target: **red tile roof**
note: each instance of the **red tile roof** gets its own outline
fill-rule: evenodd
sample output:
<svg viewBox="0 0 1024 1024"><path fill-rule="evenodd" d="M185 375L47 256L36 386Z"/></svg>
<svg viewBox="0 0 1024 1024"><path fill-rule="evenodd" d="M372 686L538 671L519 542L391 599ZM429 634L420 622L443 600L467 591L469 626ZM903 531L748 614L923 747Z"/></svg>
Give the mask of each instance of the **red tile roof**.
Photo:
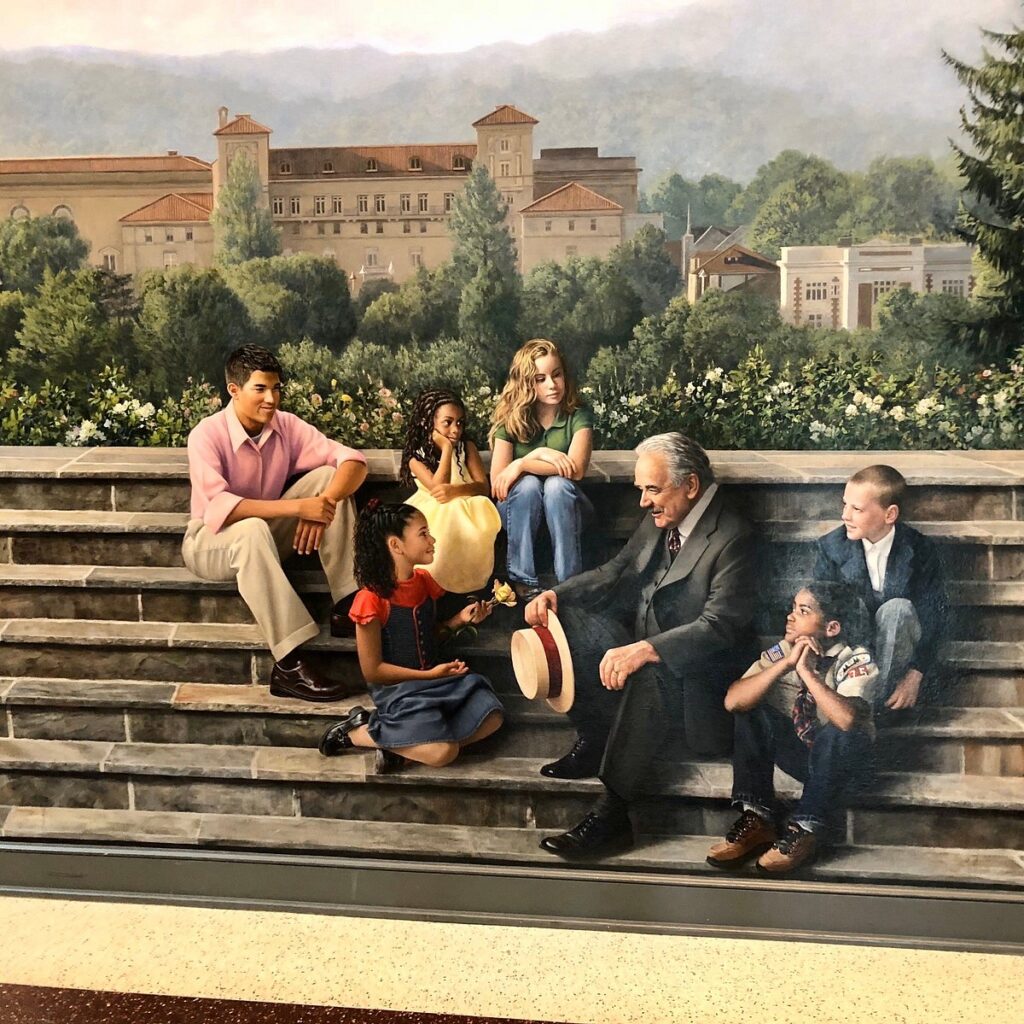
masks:
<svg viewBox="0 0 1024 1024"><path fill-rule="evenodd" d="M212 165L196 157L176 155L135 156L92 156L0 159L0 174L44 174L130 172L154 173L210 171Z"/></svg>
<svg viewBox="0 0 1024 1024"><path fill-rule="evenodd" d="M425 176L450 175L464 177L471 168L477 152L476 143L457 143L453 144L436 144L379 146L324 147L277 149L270 150L270 179L276 181L309 178L362 178L370 182L375 176L386 177L403 176L412 178ZM457 156L463 157L466 165L465 170L453 171L453 162ZM421 170L410 170L411 157L419 157ZM280 173L281 163L291 164L291 173ZM366 171L370 160L376 161L377 171ZM332 172L324 172L324 166L328 162L334 167Z"/></svg>
<svg viewBox="0 0 1024 1024"><path fill-rule="evenodd" d="M473 127L516 124L539 124L538 120L511 105L506 104L499 106L491 113L473 122Z"/></svg>
<svg viewBox="0 0 1024 1024"><path fill-rule="evenodd" d="M588 212L593 211L622 212L623 206L576 182L572 181L540 198L522 209L522 213Z"/></svg>
<svg viewBox="0 0 1024 1024"><path fill-rule="evenodd" d="M271 134L271 129L257 122L248 114L238 114L235 118L213 133L215 136L237 134Z"/></svg>
<svg viewBox="0 0 1024 1024"><path fill-rule="evenodd" d="M209 221L214 199L212 193L170 193L120 218L121 223L192 223Z"/></svg>

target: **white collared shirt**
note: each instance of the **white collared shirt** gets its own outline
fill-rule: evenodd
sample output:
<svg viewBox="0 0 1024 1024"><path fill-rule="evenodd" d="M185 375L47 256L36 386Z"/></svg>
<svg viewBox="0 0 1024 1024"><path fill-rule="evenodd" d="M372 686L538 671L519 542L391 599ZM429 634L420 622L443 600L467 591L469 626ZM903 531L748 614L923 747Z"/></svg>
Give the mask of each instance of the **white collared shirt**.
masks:
<svg viewBox="0 0 1024 1024"><path fill-rule="evenodd" d="M681 544L685 542L696 526L717 492L718 484L713 482L707 489L676 529L680 537Z"/></svg>
<svg viewBox="0 0 1024 1024"><path fill-rule="evenodd" d="M875 592L881 593L884 587L887 564L895 536L894 526L883 538L873 543L865 538L862 539L868 571L872 587Z"/></svg>

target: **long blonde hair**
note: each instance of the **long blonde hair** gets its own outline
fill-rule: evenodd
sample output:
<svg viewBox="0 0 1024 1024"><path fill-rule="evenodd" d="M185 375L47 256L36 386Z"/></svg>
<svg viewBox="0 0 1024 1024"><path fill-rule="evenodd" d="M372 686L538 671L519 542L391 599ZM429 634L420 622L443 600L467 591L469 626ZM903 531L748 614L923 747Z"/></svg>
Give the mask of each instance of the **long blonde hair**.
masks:
<svg viewBox="0 0 1024 1024"><path fill-rule="evenodd" d="M536 397L534 378L537 360L550 356L556 357L561 365L565 389L560 409L563 414L570 414L581 406L577 389L563 356L554 342L546 339L533 339L526 342L517 352L512 360L507 381L499 397L492 419L492 424L489 436L492 448L495 431L503 426L511 438L522 443L528 443L539 431L539 425L534 412Z"/></svg>

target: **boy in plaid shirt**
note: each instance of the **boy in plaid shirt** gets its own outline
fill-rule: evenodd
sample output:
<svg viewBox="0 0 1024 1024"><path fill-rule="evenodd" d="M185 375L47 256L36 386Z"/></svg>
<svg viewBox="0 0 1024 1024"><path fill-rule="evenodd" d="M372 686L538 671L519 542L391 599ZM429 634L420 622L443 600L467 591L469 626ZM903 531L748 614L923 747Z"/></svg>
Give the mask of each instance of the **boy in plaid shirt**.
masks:
<svg viewBox="0 0 1024 1024"><path fill-rule="evenodd" d="M866 634L867 612L858 596L841 584L814 582L797 591L787 620L784 639L769 649L728 690L724 706L735 715L732 801L741 813L724 840L711 848L706 861L717 868L735 869L758 855L758 872L773 877L784 876L813 861L819 840L831 819L844 810L852 792L866 783L871 773L874 730L872 707L880 674L869 650L857 641ZM806 785L782 835L774 825L775 799L773 777L775 766Z"/></svg>

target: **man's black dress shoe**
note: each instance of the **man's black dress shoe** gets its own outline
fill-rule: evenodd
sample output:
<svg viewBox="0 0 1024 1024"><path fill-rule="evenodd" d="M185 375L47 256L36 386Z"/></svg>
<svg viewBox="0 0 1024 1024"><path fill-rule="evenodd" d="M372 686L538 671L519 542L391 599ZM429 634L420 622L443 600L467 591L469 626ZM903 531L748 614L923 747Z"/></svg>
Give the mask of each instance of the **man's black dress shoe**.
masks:
<svg viewBox="0 0 1024 1024"><path fill-rule="evenodd" d="M568 859L600 858L631 849L634 844L632 828L628 818L607 818L591 811L574 828L562 834L545 838L539 844L542 849Z"/></svg>
<svg viewBox="0 0 1024 1024"><path fill-rule="evenodd" d="M361 726L365 725L369 722L370 714L366 709L360 706L356 706L351 709L347 717L329 727L322 736L319 745L319 752L325 756L336 756L355 748L349 737L349 733Z"/></svg>
<svg viewBox="0 0 1024 1024"><path fill-rule="evenodd" d="M349 695L348 687L342 683L322 677L312 666L298 658L293 667L286 667L276 662L273 668L270 684L270 693L275 696L301 699L312 702L325 703L340 700Z"/></svg>
<svg viewBox="0 0 1024 1024"><path fill-rule="evenodd" d="M591 739L586 738L580 735L573 746L563 757L540 768L540 773L547 777L565 779L579 779L597 776L599 770L603 752L603 745Z"/></svg>

